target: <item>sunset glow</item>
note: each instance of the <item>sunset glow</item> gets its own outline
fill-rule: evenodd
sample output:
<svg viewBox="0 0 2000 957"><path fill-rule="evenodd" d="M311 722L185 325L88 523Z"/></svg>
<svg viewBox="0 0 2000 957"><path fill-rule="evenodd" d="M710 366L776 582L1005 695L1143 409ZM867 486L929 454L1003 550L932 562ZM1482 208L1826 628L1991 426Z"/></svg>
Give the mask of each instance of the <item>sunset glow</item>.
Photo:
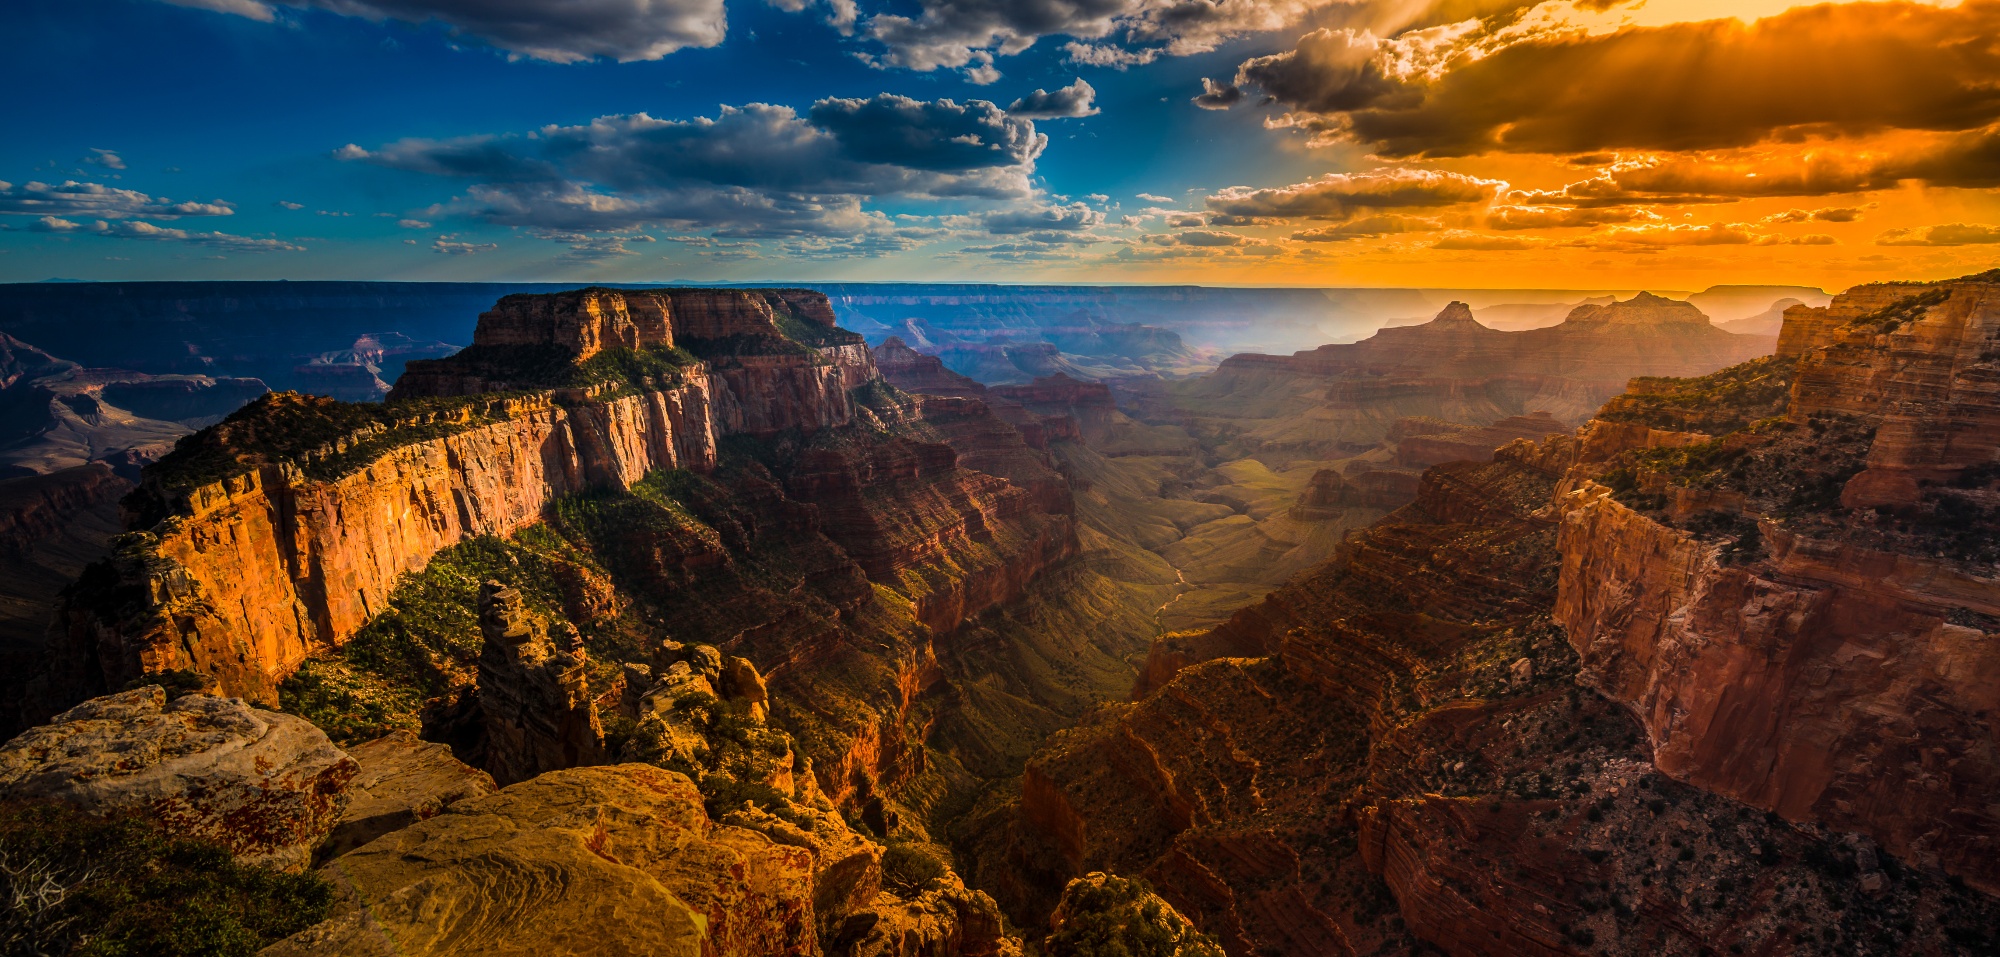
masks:
<svg viewBox="0 0 2000 957"><path fill-rule="evenodd" d="M616 2L594 22L491 23L453 3L324 3L319 0L96 0L9 6L10 32L70 23L70 49L31 51L9 66L17 85L75 92L11 107L24 134L0 146L0 270L8 279L196 276L616 279L829 277L1184 282L1328 285L1489 285L1686 287L1768 278L1838 288L1882 276L1945 276L1980 267L2000 234L2000 95L2000 3L1576 2L1223 2L1188 23L1137 0L1034 19L1003 0L921 7L916 16L834 2L799 9L677 0L687 18L621 39ZM134 82L131 52L164 30L184 53L156 68L185 96L151 105L112 92ZM1315 194L1315 202L1248 212L1230 198L1288 190ZM281 94L252 79L279 57L293 76ZM1382 192L1381 184L1419 173L1432 185ZM259 135L220 145L247 122Z"/></svg>

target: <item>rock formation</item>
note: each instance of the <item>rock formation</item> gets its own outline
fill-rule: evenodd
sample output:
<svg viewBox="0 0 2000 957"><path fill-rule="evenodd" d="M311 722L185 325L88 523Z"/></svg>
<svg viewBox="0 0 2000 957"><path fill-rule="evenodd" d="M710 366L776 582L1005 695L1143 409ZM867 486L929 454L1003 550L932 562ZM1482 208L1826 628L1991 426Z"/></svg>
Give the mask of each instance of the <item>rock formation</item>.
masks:
<svg viewBox="0 0 2000 957"><path fill-rule="evenodd" d="M322 731L300 718L247 707L241 700L194 694L168 701L163 688L152 685L85 702L0 746L0 796L13 800L60 801L101 814L134 811L152 815L176 832L212 839L230 848L241 860L295 870L308 865L315 846L337 825L347 801L346 789L360 770L354 760L332 746Z"/></svg>
<svg viewBox="0 0 2000 957"><path fill-rule="evenodd" d="M526 608L518 591L490 580L479 589L479 625L485 644L478 663L477 699L483 727L482 756L485 769L504 785L525 780L547 771L600 763L603 733L585 673L586 653L572 628L552 639L547 623Z"/></svg>
<svg viewBox="0 0 2000 957"><path fill-rule="evenodd" d="M1161 385L1163 413L1178 415L1200 434L1214 433L1231 447L1252 454L1324 454L1380 443L1398 418L1418 415L1477 427L1542 410L1561 423L1579 424L1636 375L1700 375L1770 352L1769 338L1735 335L1716 328L1692 305L1642 293L1622 303L1578 306L1561 325L1507 333L1481 326L1463 303L1453 303L1427 324L1385 328L1361 342L1328 345L1289 356L1238 355L1225 360L1213 375L1192 382Z"/></svg>
<svg viewBox="0 0 2000 957"><path fill-rule="evenodd" d="M1224 951L1213 939L1197 931L1189 921L1141 883L1098 871L1070 881L1049 921L1051 933L1042 943L1043 952L1051 957L1089 957L1116 946L1126 953L1140 953L1162 957L1224 957Z"/></svg>
<svg viewBox="0 0 2000 957"><path fill-rule="evenodd" d="M484 316L472 347L449 359L413 362L388 406L352 406L294 395L272 395L201 435L148 475L135 502L135 536L111 567L98 573L72 607L62 657L42 698L53 702L157 671L186 668L213 674L229 692L267 701L277 683L314 650L339 645L383 606L400 575L420 569L436 550L479 535L506 535L541 519L553 499L594 488L626 488L653 469L711 470L721 438L843 426L857 414L847 389L874 375L868 354L855 336L824 324L831 314L808 293L748 290L650 290L636 307L614 290L585 290L553 297L512 297ZM550 324L547 334L525 332L537 321Z"/></svg>
<svg viewBox="0 0 2000 957"><path fill-rule="evenodd" d="M1350 539L1337 559L1289 584L1206 635L1162 639L1141 683L1143 697L1058 736L1031 760L1016 801L967 822L974 877L1026 925L1057 907L1051 888L1094 869L1146 878L1166 902L1232 953L1332 954L1418 952L1425 943L1451 954L1688 954L1740 944L1746 952L1806 952L1837 941L1892 941L1909 953L1948 954L2000 911L2000 905L1917 868L1880 864L1875 846L1792 826L1677 781L1651 764L1640 726L1616 704L1574 686L1579 661L1552 620L1559 562L1551 503L1562 475L1521 442L1488 463L1432 467L1415 504Z"/></svg>
<svg viewBox="0 0 2000 957"><path fill-rule="evenodd" d="M1797 366L1773 418L1762 387L1732 372L1684 383L1640 383L1615 408L1629 425L1567 446L1577 460L1561 497L1563 573L1556 614L1584 659L1584 680L1632 708L1646 725L1662 772L1794 820L1867 833L1888 852L1926 868L1941 868L1989 890L2000 889L1994 843L2000 824L1990 797L2000 785L2000 752L1984 729L2000 678L1992 637L2000 628L2000 582L1992 575L1993 463L2000 458L2000 404L1986 351L2000 324L2000 285L1977 278L1928 286L1866 285L1836 297L1830 307L1789 309L1778 361ZM1733 430L1717 411L1751 402ZM1692 421L1678 410L1698 403L1705 417ZM1671 431L1691 423L1717 433Z"/></svg>
<svg viewBox="0 0 2000 957"><path fill-rule="evenodd" d="M555 771L486 796L455 803L437 815L341 856L324 869L342 891L333 917L263 952L271 957L380 954L385 948L403 955L612 953L712 957L772 957L817 954L810 854L750 830L710 822L696 787L681 775L642 764Z"/></svg>
<svg viewBox="0 0 2000 957"><path fill-rule="evenodd" d="M323 858L336 857L392 832L433 817L455 803L489 794L498 789L490 775L458 761L444 745L423 741L408 732L397 732L344 750L360 767L346 793L347 803L335 828L316 852Z"/></svg>

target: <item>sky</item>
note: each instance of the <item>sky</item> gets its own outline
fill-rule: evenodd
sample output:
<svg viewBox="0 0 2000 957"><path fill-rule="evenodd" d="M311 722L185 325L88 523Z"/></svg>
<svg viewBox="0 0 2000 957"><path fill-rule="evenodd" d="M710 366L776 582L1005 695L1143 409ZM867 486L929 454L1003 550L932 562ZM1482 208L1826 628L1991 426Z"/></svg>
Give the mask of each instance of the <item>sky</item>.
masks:
<svg viewBox="0 0 2000 957"><path fill-rule="evenodd" d="M1716 283L1797 283L1835 290L1866 281L1939 278L1991 268L2000 243L2000 1L1795 4L1781 0L407 0L6 0L0 33L15 38L1 68L0 280L313 279L572 281L873 280L1695 290Z"/></svg>

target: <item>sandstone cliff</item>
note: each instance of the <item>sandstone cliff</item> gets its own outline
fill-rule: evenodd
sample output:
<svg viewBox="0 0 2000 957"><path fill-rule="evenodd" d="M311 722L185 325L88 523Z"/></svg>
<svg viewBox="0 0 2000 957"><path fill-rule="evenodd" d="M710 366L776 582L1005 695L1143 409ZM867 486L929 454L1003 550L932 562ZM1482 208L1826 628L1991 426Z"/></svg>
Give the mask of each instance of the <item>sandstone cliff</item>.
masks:
<svg viewBox="0 0 2000 957"><path fill-rule="evenodd" d="M472 346L447 359L412 362L392 401L378 407L275 394L182 444L127 501L134 529L72 594L64 642L38 702L160 671L195 670L233 693L282 702L350 742L417 730L504 783L544 781L574 769L634 759L689 775L719 819L805 850L803 938L782 915L753 916L741 952L830 949L855 955L984 955L1009 946L991 899L964 887L935 850L884 860L884 848L933 847L923 812L945 788L970 786L955 764L936 771L930 742L948 638L984 612L1019 600L1079 548L1071 499L1051 460L978 399L910 395L881 380L859 338L834 327L824 301L790 290L597 290L506 299L483 317ZM459 931L416 918L420 933Z"/></svg>
<svg viewBox="0 0 2000 957"><path fill-rule="evenodd" d="M1622 303L1578 306L1561 325L1508 333L1482 326L1463 303L1453 303L1427 324L1385 328L1361 342L1328 345L1289 356L1235 355L1204 379L1162 386L1162 413L1177 415L1199 434L1211 436L1243 454L1321 456L1365 448L1383 440L1398 418L1420 416L1480 427L1510 417L1546 411L1561 423L1578 424L1638 375L1700 375L1770 352L1770 339L1722 332L1691 305L1643 293Z"/></svg>
<svg viewBox="0 0 2000 957"><path fill-rule="evenodd" d="M829 326L830 313L806 293L726 290L664 291L628 299L616 291L588 290L555 296L510 298L484 317L473 347L449 359L413 363L395 403L360 407L293 395L271 395L184 444L147 477L132 501L134 531L111 566L88 575L45 701L115 686L142 673L182 668L214 674L227 691L263 700L311 651L341 643L383 606L400 575L420 569L439 548L480 535L507 534L540 520L552 499L594 487L627 487L654 468L711 469L722 437L844 425L855 416L846 386L873 373L858 338ZM712 350L713 360L695 359L678 346Z"/></svg>
<svg viewBox="0 0 2000 957"><path fill-rule="evenodd" d="M1822 308L1788 309L1777 369L1675 382L1643 382L1606 410L1625 420L1585 434L1561 499L1563 567L1556 615L1583 658L1585 681L1633 709L1646 726L1662 772L1792 819L1867 834L1889 852L1925 868L1942 868L1990 891L2000 889L1994 842L2000 823L1990 799L2000 785L2000 753L1988 726L2000 681L2000 580L1993 575L1994 464L2000 445L2000 402L1988 344L2000 325L2000 285L1977 277L1943 284L1859 286Z"/></svg>
<svg viewBox="0 0 2000 957"><path fill-rule="evenodd" d="M1015 802L986 809L967 825L974 875L1025 925L1051 912L1061 881L1094 869L1146 877L1169 904L1234 955L1407 953L1496 954L1691 954L1737 946L1750 953L1831 953L1860 942L1923 954L1953 954L2000 911L1993 901L1892 859L1874 843L1794 826L1680 782L1653 765L1639 726L1615 703L1575 686L1578 659L1549 615L1558 585L1557 520L1548 508L1568 461L1544 461L1522 442L1488 463L1433 467L1415 504L1351 539L1334 562L1300 577L1205 637L1161 643L1142 683L1150 692L1059 736L1031 761Z"/></svg>

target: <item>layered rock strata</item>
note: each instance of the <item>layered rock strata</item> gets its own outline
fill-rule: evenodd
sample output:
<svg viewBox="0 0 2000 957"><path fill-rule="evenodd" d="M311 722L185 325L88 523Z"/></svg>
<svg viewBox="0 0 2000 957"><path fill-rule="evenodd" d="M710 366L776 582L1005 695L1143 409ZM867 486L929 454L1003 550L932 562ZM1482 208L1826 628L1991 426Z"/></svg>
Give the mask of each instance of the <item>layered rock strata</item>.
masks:
<svg viewBox="0 0 2000 957"><path fill-rule="evenodd" d="M360 768L347 791L347 803L337 824L316 853L322 858L336 857L388 834L437 815L454 803L491 794L498 789L491 775L457 760L446 746L421 740L406 730L344 749Z"/></svg>
<svg viewBox="0 0 2000 957"><path fill-rule="evenodd" d="M750 830L710 822L697 789L682 776L641 764L557 771L448 808L434 817L386 836L326 864L323 872L341 891L332 918L264 951L270 957L380 954L429 955L455 954L534 955L577 953L750 957L816 954L810 854Z"/></svg>
<svg viewBox="0 0 2000 957"><path fill-rule="evenodd" d="M1016 801L975 815L964 827L974 875L1025 925L1056 907L1050 888L1092 869L1138 876L1231 954L1290 953L1606 954L1821 953L1862 946L1926 954L1956 953L2000 912L2000 904L1866 838L1793 824L1677 780L1664 750L1656 767L1645 729L1617 702L1576 686L1581 660L1552 618L1572 527L1551 507L1578 452L1513 444L1488 463L1432 467L1414 504L1347 541L1336 560L1301 577L1206 635L1161 639L1140 682L1140 696L1058 736L1030 761ZM1662 557L1634 539L1630 556Z"/></svg>
<svg viewBox="0 0 2000 957"><path fill-rule="evenodd" d="M2000 784L2000 754L1989 720L2000 702L2000 583L1986 550L1997 515L1992 479L2000 453L2000 397L1990 345L2000 333L2000 286L1976 276L1972 282L1859 287L1825 307L1788 309L1780 360L1797 365L1781 415L1716 436L1655 430L1636 422L1577 451L1561 510L1563 566L1556 616L1583 657L1585 681L1632 708L1648 729L1662 772L1794 820L1867 833L1892 855L2000 891L2000 812L1990 801ZM1723 404L1738 377L1721 376L1632 396L1620 406L1631 418L1703 393Z"/></svg>
<svg viewBox="0 0 2000 957"><path fill-rule="evenodd" d="M526 780L544 772L601 763L603 755L603 731L586 676L586 653L572 627L552 638L546 623L526 608L519 591L490 580L480 590L479 624L484 642L478 665L477 700L482 722L482 753L485 769L504 785Z"/></svg>
<svg viewBox="0 0 2000 957"><path fill-rule="evenodd" d="M551 500L592 488L629 486L653 469L711 470L720 440L731 434L767 435L842 426L854 420L857 408L847 389L873 376L872 360L855 335L831 327L823 298L786 290L665 290L636 294L596 289L543 297L510 297L484 316L473 347L448 359L413 362L388 406L353 406L288 394L269 396L189 442L149 475L132 501L134 531L110 564L91 573L73 606L48 686L35 696L47 708L146 673L183 668L213 674L227 692L270 701L275 685L312 651L341 644L382 607L397 581L443 547L481 535L506 535L542 519Z"/></svg>
<svg viewBox="0 0 2000 957"><path fill-rule="evenodd" d="M303 870L316 847L342 817L349 785L359 772L357 762L333 746L322 731L302 719L249 707L236 699L187 694L169 702L162 687L155 685L87 701L0 746L0 795L10 800L59 801L98 813L138 812L155 817L174 832L215 840L232 850L241 861Z"/></svg>

